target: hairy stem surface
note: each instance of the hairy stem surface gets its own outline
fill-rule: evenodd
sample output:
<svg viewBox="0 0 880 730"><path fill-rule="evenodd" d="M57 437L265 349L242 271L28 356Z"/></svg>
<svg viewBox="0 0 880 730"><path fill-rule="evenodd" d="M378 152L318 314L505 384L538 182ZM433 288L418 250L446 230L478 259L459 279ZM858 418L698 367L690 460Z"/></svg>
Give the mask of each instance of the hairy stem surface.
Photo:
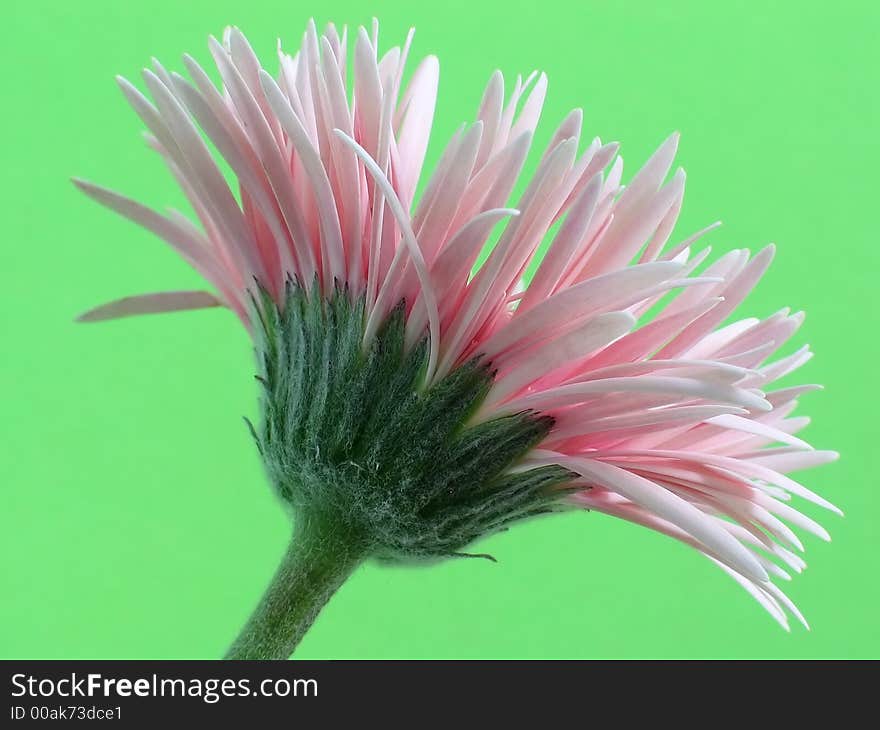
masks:
<svg viewBox="0 0 880 730"><path fill-rule="evenodd" d="M367 555L362 542L351 535L340 530L332 523L313 518L298 520L299 524L278 569L254 612L226 654L225 658L242 660L261 659L286 659L291 655L324 606Z"/></svg>

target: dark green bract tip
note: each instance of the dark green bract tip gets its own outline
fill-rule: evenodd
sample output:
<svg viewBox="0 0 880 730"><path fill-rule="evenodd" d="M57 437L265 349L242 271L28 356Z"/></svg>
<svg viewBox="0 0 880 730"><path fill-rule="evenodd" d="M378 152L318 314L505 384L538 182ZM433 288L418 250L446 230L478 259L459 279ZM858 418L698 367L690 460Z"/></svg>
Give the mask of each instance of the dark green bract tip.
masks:
<svg viewBox="0 0 880 730"><path fill-rule="evenodd" d="M571 474L555 465L513 474L509 468L545 437L553 423L552 418L527 411L467 426L494 382L489 365L476 359L462 365L429 387L424 386L429 347L427 337L407 351L404 344L405 309L402 304L393 311L370 344L364 348L364 301L352 299L346 288L338 288L328 300L315 286L311 292L289 281L281 310L264 294L257 306L256 342L262 392L262 420L254 435L273 484L297 519L316 519L333 524L359 542L367 555L393 560L452 556L476 539L504 528L511 522L554 510Z"/></svg>

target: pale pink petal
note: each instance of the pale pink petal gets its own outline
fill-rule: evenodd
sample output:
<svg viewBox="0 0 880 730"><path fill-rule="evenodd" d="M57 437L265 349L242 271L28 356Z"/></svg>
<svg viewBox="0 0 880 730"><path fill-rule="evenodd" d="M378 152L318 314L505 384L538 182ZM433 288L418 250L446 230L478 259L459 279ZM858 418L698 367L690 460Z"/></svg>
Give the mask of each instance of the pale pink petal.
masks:
<svg viewBox="0 0 880 730"><path fill-rule="evenodd" d="M174 291L130 296L110 302L90 310L80 315L76 319L80 322L94 322L121 318L138 315L209 308L223 306L223 302L210 292L198 291Z"/></svg>
<svg viewBox="0 0 880 730"><path fill-rule="evenodd" d="M415 71L402 100L402 108L406 110L399 128L398 144L401 158L405 163L400 171L400 189L404 206L411 204L417 180L421 172L431 130L439 80L439 64L435 56L428 56Z"/></svg>
<svg viewBox="0 0 880 730"><path fill-rule="evenodd" d="M755 557L733 537L697 508L651 481L638 476L624 469L590 459L570 457L559 454L553 460L583 476L589 481L614 491L680 528L727 561L740 573L762 583L768 580L767 574Z"/></svg>

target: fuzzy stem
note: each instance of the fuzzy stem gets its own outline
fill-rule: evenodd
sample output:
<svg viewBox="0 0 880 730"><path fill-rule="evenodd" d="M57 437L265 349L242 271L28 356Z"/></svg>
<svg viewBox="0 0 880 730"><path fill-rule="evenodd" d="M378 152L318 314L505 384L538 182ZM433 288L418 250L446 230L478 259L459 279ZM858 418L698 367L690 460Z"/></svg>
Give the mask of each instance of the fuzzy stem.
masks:
<svg viewBox="0 0 880 730"><path fill-rule="evenodd" d="M224 658L239 660L262 659L287 659L315 620L319 612L366 556L362 542L351 535L339 530L337 526L324 520L312 518L300 520L283 559L257 607Z"/></svg>

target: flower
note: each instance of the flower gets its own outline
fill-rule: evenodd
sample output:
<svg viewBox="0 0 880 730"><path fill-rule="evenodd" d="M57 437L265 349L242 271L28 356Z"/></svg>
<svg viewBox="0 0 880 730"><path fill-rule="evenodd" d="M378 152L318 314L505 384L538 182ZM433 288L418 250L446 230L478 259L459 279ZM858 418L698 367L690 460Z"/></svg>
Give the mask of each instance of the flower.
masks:
<svg viewBox="0 0 880 730"><path fill-rule="evenodd" d="M788 504L793 495L838 512L787 473L833 460L836 453L814 450L796 435L807 419L790 416L800 395L818 386L766 388L810 359L808 349L771 360L804 320L789 310L723 324L767 270L774 249L732 251L697 273L710 251L693 249L714 224L679 243L669 244L682 203L686 176L680 168L667 179L679 138L670 136L624 188L617 143L580 143L582 114L576 109L561 122L515 207L507 207L538 122L548 84L544 74L519 78L507 96L501 73L492 74L474 122L456 131L419 197L417 191L432 125L439 74L436 57L423 59L404 88L403 72L412 39L378 57L376 24L359 30L354 44L353 79L347 79L347 39L330 26L321 37L310 23L298 54L279 53L278 77L264 70L242 33L233 28L209 45L224 85L218 90L191 56L183 57L190 81L156 63L143 74L153 102L120 77L122 91L149 130L148 144L161 155L193 206L200 229L175 210L165 216L107 189L76 180L84 193L163 238L213 285L215 292L170 292L126 298L83 314L83 321L222 305L235 312L255 338L262 389L262 423L251 429L276 490L295 515L298 534L276 580L298 590L271 589L230 656L287 655L335 589L364 558L409 559L460 555L468 544L519 519L567 508L586 508L641 524L692 546L726 571L787 629L787 614L803 617L771 579L802 571L801 544L789 523L828 540L826 530ZM230 188L204 136L238 177L238 196ZM291 615L281 638L272 622Z"/></svg>

